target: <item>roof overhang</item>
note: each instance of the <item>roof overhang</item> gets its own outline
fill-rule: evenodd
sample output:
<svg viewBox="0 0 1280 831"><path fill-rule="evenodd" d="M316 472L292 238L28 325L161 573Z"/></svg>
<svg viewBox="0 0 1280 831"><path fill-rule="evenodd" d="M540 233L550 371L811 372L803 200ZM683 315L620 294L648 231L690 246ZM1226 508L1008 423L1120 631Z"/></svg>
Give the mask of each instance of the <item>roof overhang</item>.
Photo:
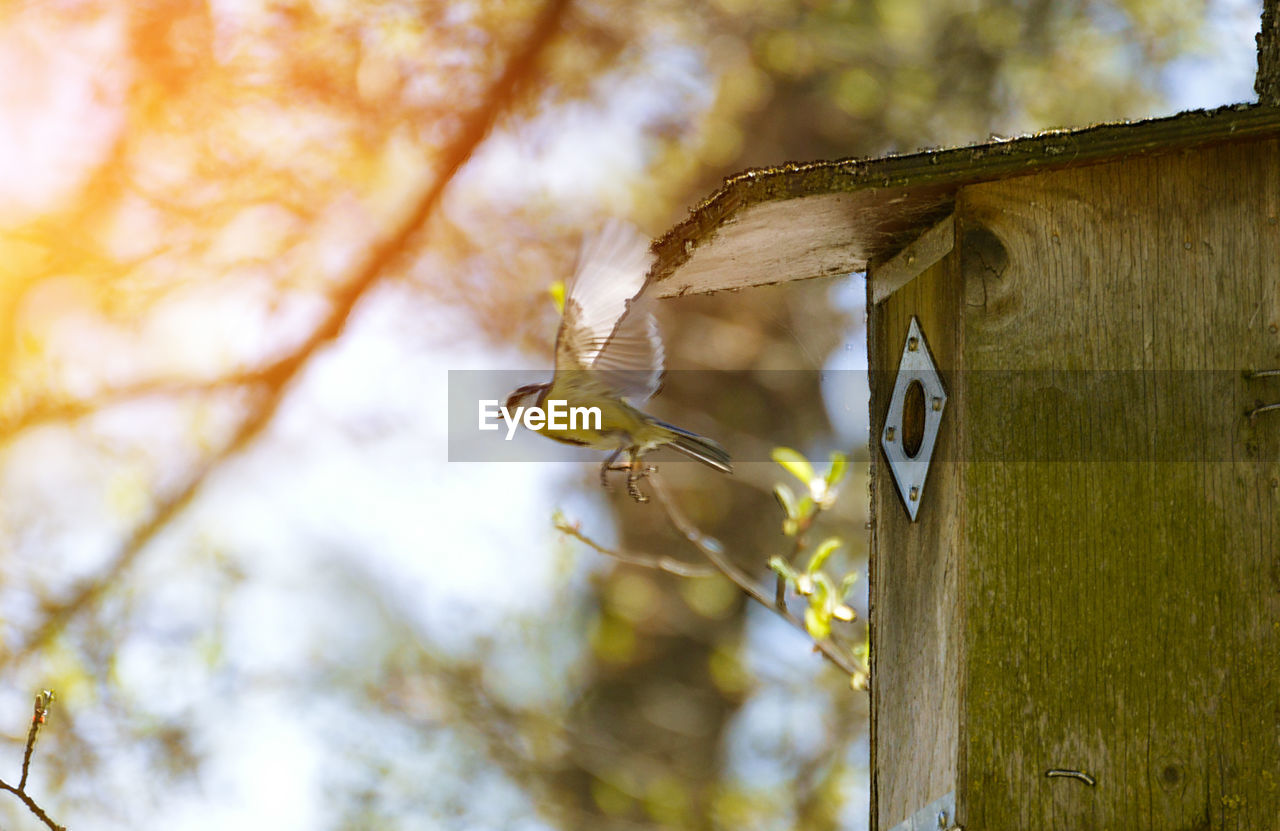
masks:
<svg viewBox="0 0 1280 831"><path fill-rule="evenodd" d="M790 164L736 174L654 244L659 257L653 269L653 291L660 297L727 290L866 270L869 262L887 259L953 209L956 192L964 185L1066 167L1101 163L1136 156L1172 152L1198 146L1280 135L1280 108L1240 104L1212 110L1191 111L1170 117L1058 131L972 146L872 159Z"/></svg>

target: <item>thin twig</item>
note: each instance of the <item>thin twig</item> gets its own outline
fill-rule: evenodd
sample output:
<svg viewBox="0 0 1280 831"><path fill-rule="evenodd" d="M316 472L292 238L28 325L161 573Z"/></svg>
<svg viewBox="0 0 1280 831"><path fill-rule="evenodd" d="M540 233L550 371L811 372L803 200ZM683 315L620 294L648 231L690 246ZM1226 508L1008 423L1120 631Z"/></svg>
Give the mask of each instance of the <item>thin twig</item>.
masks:
<svg viewBox="0 0 1280 831"><path fill-rule="evenodd" d="M234 371L224 375L203 379L149 379L116 387L108 387L81 398L43 400L18 413L7 416L0 415L0 445L10 441L32 428L46 424L74 422L113 406L154 397L170 398L191 395L206 395L220 391L274 384L286 376L293 367L291 354L281 359L270 361L258 367Z"/></svg>
<svg viewBox="0 0 1280 831"><path fill-rule="evenodd" d="M18 787L19 792L25 790L34 746L40 727L44 724L53 696L52 691L46 691L36 695L33 716L25 747L20 780Z"/></svg>
<svg viewBox="0 0 1280 831"><path fill-rule="evenodd" d="M64 827L55 823L38 803L26 793L25 789L28 777L35 742L40 728L44 723L54 696L51 691L46 691L36 696L32 721L26 742L19 784L15 787L0 779L0 789L10 792L19 798L33 815L34 815L53 831L67 831Z"/></svg>
<svg viewBox="0 0 1280 831"><path fill-rule="evenodd" d="M651 488L672 524L689 541L725 576L749 597L764 607L773 611L798 629L809 635L803 621L784 608L780 608L762 591L756 586L753 580L724 555L723 549L718 540L702 533L679 508L666 489L665 484L656 471L649 474L648 479ZM843 672L852 677L862 670L828 639L813 639L814 648Z"/></svg>
<svg viewBox="0 0 1280 831"><path fill-rule="evenodd" d="M39 819L52 831L66 831L65 827L58 824L52 820L40 805L25 792L17 789L0 780L0 790L4 790L14 794L28 809L31 813Z"/></svg>
<svg viewBox="0 0 1280 831"><path fill-rule="evenodd" d="M789 556L784 558L788 564L794 566L805 545L804 536L812 526L823 510L822 503L815 501L814 506L808 515L797 521L796 532L793 538L792 550ZM775 597L775 604L780 611L788 612L786 604L786 577L779 572L776 576Z"/></svg>
<svg viewBox="0 0 1280 831"><path fill-rule="evenodd" d="M678 560L670 557L639 554L608 548L582 533L578 526L558 518L555 522L556 529L582 542L595 551L627 564L666 572L680 577L693 578L709 577L721 573L712 566L703 566Z"/></svg>

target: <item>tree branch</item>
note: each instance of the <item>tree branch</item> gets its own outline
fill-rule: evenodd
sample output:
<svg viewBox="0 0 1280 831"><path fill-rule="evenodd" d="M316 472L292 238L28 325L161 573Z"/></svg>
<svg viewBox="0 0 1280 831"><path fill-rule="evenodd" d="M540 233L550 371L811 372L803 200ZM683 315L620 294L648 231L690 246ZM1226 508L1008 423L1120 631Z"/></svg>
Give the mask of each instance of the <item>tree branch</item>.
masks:
<svg viewBox="0 0 1280 831"><path fill-rule="evenodd" d="M205 379L152 379L104 389L84 398L42 401L16 414L6 417L0 415L0 445L7 443L26 430L48 423L73 422L115 405L151 397L172 397L206 394L234 388L282 383L292 370L291 362L297 355L292 353L284 358L268 363L260 367L233 372L226 375Z"/></svg>
<svg viewBox="0 0 1280 831"><path fill-rule="evenodd" d="M304 366L343 332L355 307L407 246L439 204L445 190L511 103L522 81L530 77L537 60L555 36L570 5L570 0L548 0L533 24L530 32L491 88L482 107L471 114L442 156L440 174L420 195L413 209L384 240L373 245L351 279L333 294L331 312L296 349L273 364L270 387L255 411L248 416L228 443L204 463L175 493L158 505L150 519L134 530L98 575L75 586L68 597L47 608L45 620L27 640L8 653L9 658L28 656L60 632L70 619L100 598L111 581L132 565L140 553L171 521L190 505L214 470L252 443L269 424Z"/></svg>
<svg viewBox="0 0 1280 831"><path fill-rule="evenodd" d="M593 550L627 564L666 572L680 577L695 578L714 576L720 572L712 566L701 566L665 556L658 556L632 553L606 547L581 532L577 524L571 524L562 518L557 518L553 526L563 533L581 541Z"/></svg>
<svg viewBox="0 0 1280 831"><path fill-rule="evenodd" d="M798 559L804 548L804 536L813 525L819 515L824 511L821 502L815 502L812 511L799 520L793 539L793 544L790 554L785 558L788 564L794 565ZM776 574L774 603L779 610L785 612L789 611L786 605L786 578L781 574Z"/></svg>
<svg viewBox="0 0 1280 831"><path fill-rule="evenodd" d="M718 540L702 533L682 511L671 496L657 471L652 471L647 478L653 492L673 526L703 554L717 570L730 580L749 597L761 605L777 614L796 628L809 635L803 621L784 607L780 606L755 584L753 580L724 555L723 549ZM862 671L852 660L829 639L814 639L810 635L815 649L840 670L852 677Z"/></svg>
<svg viewBox="0 0 1280 831"><path fill-rule="evenodd" d="M67 831L64 827L55 823L38 803L25 792L34 746L40 727L45 723L49 708L54 696L51 691L45 691L35 697L34 712L25 747L19 784L15 787L0 779L0 789L13 793L27 806L28 810L53 831Z"/></svg>

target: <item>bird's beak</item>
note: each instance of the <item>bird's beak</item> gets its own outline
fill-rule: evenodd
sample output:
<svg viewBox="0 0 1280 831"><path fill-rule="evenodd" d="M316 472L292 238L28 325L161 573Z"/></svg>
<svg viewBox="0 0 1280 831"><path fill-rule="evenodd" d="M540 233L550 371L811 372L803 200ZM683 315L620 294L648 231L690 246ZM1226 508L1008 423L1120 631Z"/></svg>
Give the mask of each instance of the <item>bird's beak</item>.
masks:
<svg viewBox="0 0 1280 831"><path fill-rule="evenodd" d="M551 386L545 383L521 386L512 392L506 400L504 405L508 411L513 411L526 398L531 395L539 395Z"/></svg>

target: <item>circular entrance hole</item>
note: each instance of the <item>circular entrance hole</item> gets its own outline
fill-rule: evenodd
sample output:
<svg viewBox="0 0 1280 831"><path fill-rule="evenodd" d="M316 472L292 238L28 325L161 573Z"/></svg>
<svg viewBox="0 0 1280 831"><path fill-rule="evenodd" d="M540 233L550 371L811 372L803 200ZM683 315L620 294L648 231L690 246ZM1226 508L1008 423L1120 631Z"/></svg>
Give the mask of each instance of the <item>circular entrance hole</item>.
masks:
<svg viewBox="0 0 1280 831"><path fill-rule="evenodd" d="M910 458L915 458L919 451L924 438L925 420L925 395L923 385L918 379L910 383L906 390L904 398L902 423L903 427L902 445L904 453Z"/></svg>

